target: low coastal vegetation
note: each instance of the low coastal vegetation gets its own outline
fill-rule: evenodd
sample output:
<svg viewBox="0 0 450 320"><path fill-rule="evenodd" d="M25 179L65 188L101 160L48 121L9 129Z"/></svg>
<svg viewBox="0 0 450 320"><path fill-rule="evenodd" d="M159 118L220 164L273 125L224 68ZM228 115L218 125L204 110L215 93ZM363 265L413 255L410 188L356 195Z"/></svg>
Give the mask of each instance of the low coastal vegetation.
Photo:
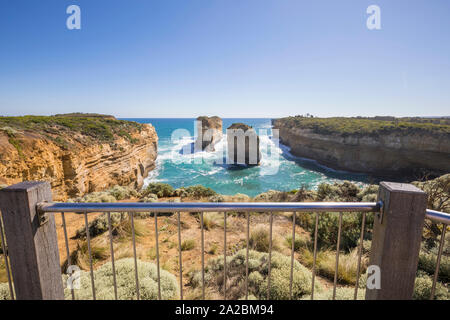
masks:
<svg viewBox="0 0 450 320"><path fill-rule="evenodd" d="M118 120L111 116L96 114L88 114L76 113L74 114L69 114L50 116L29 116L7 117L0 117L0 131L4 132L8 135L10 143L20 150L20 142L17 138L17 134L26 132L39 133L49 138L57 144L63 146L67 146L68 142L62 138L65 132L73 136L78 134L90 138L89 141L94 142L112 142L115 136L120 136L134 143L135 141L129 133L134 132L141 131L143 125L135 122Z"/></svg>
<svg viewBox="0 0 450 320"><path fill-rule="evenodd" d="M311 270L313 266L315 213L297 213L295 220L295 242L292 236L293 213L273 213L273 234L271 242L268 225L269 215L258 213L250 213L249 255L249 299L266 299L268 294L268 252L272 245L270 298L275 299L288 299L290 295L289 285L292 247L294 248L293 299L309 299L311 292ZM97 192L70 200L75 202L160 201L277 201L376 201L378 189L376 185L358 185L348 182L336 183L323 183L315 190L309 190L304 187L289 191L268 191L252 198L239 194L232 196L218 194L211 189L201 186L192 186L176 188L164 183L152 183L142 190L118 186L101 192ZM183 289L185 297L192 299L201 299L202 295L200 231L201 215L197 213L181 215L181 242L178 242L178 222L177 215L158 213L159 245L160 264L164 278L162 285L163 299L177 299L179 294L178 279L179 270L178 247L182 249L183 265ZM367 213L361 259L360 278L358 282L357 271L362 214L346 212L343 217L337 284L336 299L353 299L355 284L359 283L358 299L364 299L366 274L371 245L373 214ZM203 213L203 224L205 235L205 298L222 299L224 287L224 259L223 254L224 214L217 212ZM318 228L315 293L315 299L331 299L334 276L339 213L321 213ZM246 215L230 211L227 221L227 298L245 299ZM141 299L157 299L157 285L155 275L156 255L153 213L135 213L134 228L136 237ZM118 280L123 284L118 295L122 299L135 299L134 264L131 242L131 226L130 215L123 213L111 213L112 230ZM90 220L88 227L90 235L96 287L99 299L113 298L107 214L99 214ZM442 227L434 223L425 224L413 299L429 299ZM84 222L80 214L80 225L71 232L71 261L82 269L82 289L74 291L78 299L90 299L92 295L89 276L89 260ZM413 183L429 193L429 208L450 212L450 174L435 179ZM450 269L450 253L447 246L442 254L435 299L449 299ZM0 262L0 299L10 298L4 264ZM67 268L67 259L62 266L63 273ZM65 289L66 298L70 298L70 290ZM57 223L60 234L61 225Z"/></svg>
<svg viewBox="0 0 450 320"><path fill-rule="evenodd" d="M283 118L276 120L282 122L284 127L291 128L295 127L297 128L310 129L319 134L365 135L373 135L384 134L394 132L404 132L410 134L416 132L424 132L440 134L450 134L450 120L447 118L432 118L428 119L424 118L405 118L383 117L368 118L358 117L352 118L340 117L322 118L298 116Z"/></svg>

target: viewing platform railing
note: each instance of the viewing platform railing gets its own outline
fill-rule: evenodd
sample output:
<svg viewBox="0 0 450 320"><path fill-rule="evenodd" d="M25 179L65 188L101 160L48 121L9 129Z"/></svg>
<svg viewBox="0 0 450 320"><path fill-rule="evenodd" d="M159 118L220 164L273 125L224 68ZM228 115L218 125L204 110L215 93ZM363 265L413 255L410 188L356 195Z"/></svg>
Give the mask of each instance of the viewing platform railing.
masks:
<svg viewBox="0 0 450 320"><path fill-rule="evenodd" d="M250 228L250 213L270 213L269 228L268 279L267 299L271 299L271 268L273 237L273 212L292 212L292 240L289 291L292 299L296 213L301 212L315 213L314 246L312 273L311 299L314 299L314 294L316 271L318 232L320 213L327 212L339 212L339 219L333 287L333 300L336 295L343 213L356 212L363 214L359 240L357 270L353 299L357 298L361 270L361 261L366 220L366 213L375 212L372 242L369 264L379 266L381 273L381 288L366 288L366 299L412 299L424 220L428 219L437 224L443 224L430 299L434 298L439 269L445 241L445 233L450 220L450 214L426 209L427 197L424 192L411 185L381 182L378 202L343 203L339 202L287 202L269 203L259 202L237 203L206 203L202 202L188 203L52 203L49 183L35 182L26 182L0 190L0 206L4 228L0 222L1 239L11 297L21 299L64 299L54 214L61 214L68 266L71 262L65 213L79 213L84 214L92 290L92 298L96 299L95 283L88 218L89 213L107 213L114 296L118 299L111 217L111 212L125 212L130 215L136 290L136 299L140 299L134 218L136 213L146 212L159 213L172 213L177 215L180 296L183 300L183 276L181 230L181 214L187 212L196 212L200 215L202 290L202 298L205 299L205 233L202 216L206 212L224 212L224 243L223 298L227 300L227 216L229 212L246 212L246 227L245 298L249 295L248 277L249 273L248 261ZM158 298L161 299L160 260L158 233L158 214L154 214L156 259L158 283ZM75 299L74 289L71 297Z"/></svg>

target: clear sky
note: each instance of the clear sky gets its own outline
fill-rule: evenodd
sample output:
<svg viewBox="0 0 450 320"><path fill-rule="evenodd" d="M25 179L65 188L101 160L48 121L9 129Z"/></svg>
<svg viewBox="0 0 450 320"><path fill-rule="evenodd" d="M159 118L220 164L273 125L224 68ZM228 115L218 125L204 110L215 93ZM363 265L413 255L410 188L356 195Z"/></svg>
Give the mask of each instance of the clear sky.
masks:
<svg viewBox="0 0 450 320"><path fill-rule="evenodd" d="M224 117L275 117L309 113L319 116L393 115L398 116L450 116L450 0L438 0L206 0L0 0L0 115L51 114L70 112L92 112L112 114L119 117L191 117L201 115L218 115ZM68 30L66 26L66 8L73 3L81 7L81 30ZM373 3L381 7L381 30L367 30L367 7Z"/></svg>

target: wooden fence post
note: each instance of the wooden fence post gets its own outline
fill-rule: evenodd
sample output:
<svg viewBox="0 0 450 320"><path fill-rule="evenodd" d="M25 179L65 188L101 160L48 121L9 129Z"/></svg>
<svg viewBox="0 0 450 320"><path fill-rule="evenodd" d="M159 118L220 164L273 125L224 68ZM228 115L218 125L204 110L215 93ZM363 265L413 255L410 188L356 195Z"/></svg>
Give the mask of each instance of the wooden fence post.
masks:
<svg viewBox="0 0 450 320"><path fill-rule="evenodd" d="M366 288L366 300L389 300L394 299L399 300L412 299L421 241L427 202L427 194L411 184L381 182L378 195L379 200L383 201L384 205L382 213L374 218L373 236L369 264L380 267L380 288Z"/></svg>
<svg viewBox="0 0 450 320"><path fill-rule="evenodd" d="M39 217L36 208L37 203L52 200L50 184L46 182L23 182L0 190L0 207L2 214L13 278L15 291L17 299L39 300L44 299L50 299L55 300L64 299L64 296L54 215L46 213L45 217Z"/></svg>

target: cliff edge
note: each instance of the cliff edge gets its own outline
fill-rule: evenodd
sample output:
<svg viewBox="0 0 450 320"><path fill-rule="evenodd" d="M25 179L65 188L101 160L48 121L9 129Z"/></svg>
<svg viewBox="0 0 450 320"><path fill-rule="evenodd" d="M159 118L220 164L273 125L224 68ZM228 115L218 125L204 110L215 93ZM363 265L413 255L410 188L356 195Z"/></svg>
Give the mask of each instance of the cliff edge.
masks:
<svg viewBox="0 0 450 320"><path fill-rule="evenodd" d="M0 117L0 184L12 184L28 180L44 180L51 183L54 201L63 201L71 197L81 196L86 193L103 190L116 185L141 187L144 179L154 167L157 154L157 135L153 126L134 122L118 120L110 116L83 114L71 114L69 115L9 117Z"/></svg>

